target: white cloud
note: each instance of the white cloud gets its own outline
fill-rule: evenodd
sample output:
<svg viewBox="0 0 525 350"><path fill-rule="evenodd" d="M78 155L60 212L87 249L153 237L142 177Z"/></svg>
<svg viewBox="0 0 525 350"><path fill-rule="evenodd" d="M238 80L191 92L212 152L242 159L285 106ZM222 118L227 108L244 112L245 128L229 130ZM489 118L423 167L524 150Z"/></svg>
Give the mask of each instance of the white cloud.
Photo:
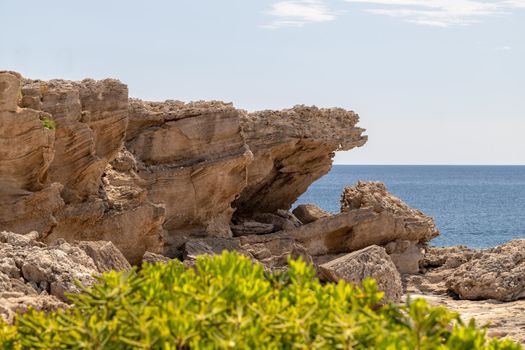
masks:
<svg viewBox="0 0 525 350"><path fill-rule="evenodd" d="M525 8L525 0L345 0L351 3L358 3L366 5L365 11L370 13L400 18L406 21L421 25L447 27L454 25L469 25L480 21L484 17L504 14L516 8Z"/></svg>
<svg viewBox="0 0 525 350"><path fill-rule="evenodd" d="M511 7L521 8L525 8L525 0L504 0L503 3Z"/></svg>
<svg viewBox="0 0 525 350"><path fill-rule="evenodd" d="M327 6L324 1L318 0L289 0L287 1L279 1L271 5L271 9L267 13L275 18L273 21L262 27L269 29L273 29L281 27L299 27L304 25L304 24L316 22L328 22L336 19L335 15Z"/></svg>

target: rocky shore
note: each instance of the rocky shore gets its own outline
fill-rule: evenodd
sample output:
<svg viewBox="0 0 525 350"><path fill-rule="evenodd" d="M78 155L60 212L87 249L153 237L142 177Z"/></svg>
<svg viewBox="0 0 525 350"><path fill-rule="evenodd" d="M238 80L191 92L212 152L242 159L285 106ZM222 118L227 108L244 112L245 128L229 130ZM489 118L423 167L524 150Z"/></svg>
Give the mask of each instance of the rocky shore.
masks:
<svg viewBox="0 0 525 350"><path fill-rule="evenodd" d="M273 270L286 269L288 258L300 258L315 265L320 278L328 283L342 279L358 283L366 277L375 277L387 300L401 302L405 294L422 295L432 303L445 305L481 322L492 321L489 334L524 342L525 326L525 240L516 240L492 249L474 250L462 247L434 248L428 243L439 234L433 219L390 194L381 182L361 182L342 191L340 213L328 213L312 204L300 206L291 211L292 204L312 183L330 170L335 152L363 146L367 140L358 124L358 114L338 108L324 109L299 105L287 110L249 113L222 102L149 102L128 98L127 86L116 80L50 81L28 80L13 72L0 72L0 315L9 322L29 306L46 311L67 306L66 292L78 292L74 279L88 285L94 282L96 275L111 270L126 270L143 263L180 259L190 266L199 254L219 254L224 250L235 250Z"/></svg>

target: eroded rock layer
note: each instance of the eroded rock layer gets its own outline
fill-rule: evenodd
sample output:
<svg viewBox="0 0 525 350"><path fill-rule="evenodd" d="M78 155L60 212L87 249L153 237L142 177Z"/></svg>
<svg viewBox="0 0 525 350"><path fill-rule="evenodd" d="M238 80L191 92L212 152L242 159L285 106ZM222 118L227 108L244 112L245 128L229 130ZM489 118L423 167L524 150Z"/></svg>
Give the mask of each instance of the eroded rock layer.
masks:
<svg viewBox="0 0 525 350"><path fill-rule="evenodd" d="M55 214L64 204L60 195L61 185L50 186L47 182L48 171L54 155L55 131L47 129L42 126L42 119L50 117L43 112L27 108L19 108L17 104L21 97L20 82L22 76L13 72L0 72L0 228L16 230L26 233L35 230L45 233L50 232L56 224Z"/></svg>
<svg viewBox="0 0 525 350"><path fill-rule="evenodd" d="M44 81L22 79L18 73L0 71L0 228L23 234L36 230L41 240L49 244L57 239L113 242L131 263L139 263L145 252L158 253L174 257L182 257L184 243L191 239L211 237L231 238L233 226L237 235L265 231L265 233L302 224L286 210L310 184L329 170L334 152L363 145L366 141L363 130L357 127L358 117L355 113L339 109L320 109L313 107L297 106L289 110L248 113L224 102L147 102L128 98L128 88L117 80L109 79L98 81L88 79L78 82L59 80ZM232 216L236 210L240 219L232 224ZM243 224L251 219L265 224Z"/></svg>
<svg viewBox="0 0 525 350"><path fill-rule="evenodd" d="M244 114L241 121L246 140L254 155L254 160L248 167L248 184L235 204L240 216L248 216L258 212L274 212L279 209L289 209L299 196L315 181L327 173L331 168L334 152L347 150L364 145L368 138L362 135L363 129L355 126L360 119L356 113L339 108L325 109L303 106L297 106L281 111L266 111Z"/></svg>
<svg viewBox="0 0 525 350"><path fill-rule="evenodd" d="M134 157L136 164L136 182L144 190L149 201L164 204L166 211L166 218L163 226L168 232L166 240L170 254L176 255L183 242L190 237L200 236L231 237L230 222L233 212L231 204L246 185L246 167L253 158L241 132L240 119L240 112L231 105L220 102L205 102L185 103L174 101L159 103L130 100L130 121L126 141L126 148Z"/></svg>

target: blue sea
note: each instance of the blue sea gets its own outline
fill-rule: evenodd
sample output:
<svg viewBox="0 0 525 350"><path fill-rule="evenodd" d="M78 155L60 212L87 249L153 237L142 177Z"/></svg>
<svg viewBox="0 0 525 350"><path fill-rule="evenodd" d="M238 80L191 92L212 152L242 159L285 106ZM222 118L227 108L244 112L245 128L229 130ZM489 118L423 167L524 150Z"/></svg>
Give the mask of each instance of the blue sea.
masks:
<svg viewBox="0 0 525 350"><path fill-rule="evenodd" d="M464 245L475 248L495 246L516 238L525 238L525 166L399 166L335 165L331 172L313 184L298 200L294 206L304 203L313 203L329 212L339 212L339 200L343 187L356 184L360 180L384 182L389 191L410 205L421 210L434 218L441 235L432 241L431 245L440 246Z"/></svg>

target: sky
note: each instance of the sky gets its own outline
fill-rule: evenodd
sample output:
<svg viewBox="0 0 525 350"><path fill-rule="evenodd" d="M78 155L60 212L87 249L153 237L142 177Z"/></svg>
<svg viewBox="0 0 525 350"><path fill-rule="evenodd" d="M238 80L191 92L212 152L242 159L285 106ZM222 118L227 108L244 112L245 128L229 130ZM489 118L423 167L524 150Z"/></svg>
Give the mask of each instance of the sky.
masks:
<svg viewBox="0 0 525 350"><path fill-rule="evenodd" d="M367 129L368 142L363 148L336 154L337 164L525 164L525 0L178 0L168 1L104 0L74 1L0 0L0 69L15 70L30 78L49 79L118 78L129 86L130 96L151 100L224 100L249 111L286 108L299 104L346 108L360 114L360 126Z"/></svg>

